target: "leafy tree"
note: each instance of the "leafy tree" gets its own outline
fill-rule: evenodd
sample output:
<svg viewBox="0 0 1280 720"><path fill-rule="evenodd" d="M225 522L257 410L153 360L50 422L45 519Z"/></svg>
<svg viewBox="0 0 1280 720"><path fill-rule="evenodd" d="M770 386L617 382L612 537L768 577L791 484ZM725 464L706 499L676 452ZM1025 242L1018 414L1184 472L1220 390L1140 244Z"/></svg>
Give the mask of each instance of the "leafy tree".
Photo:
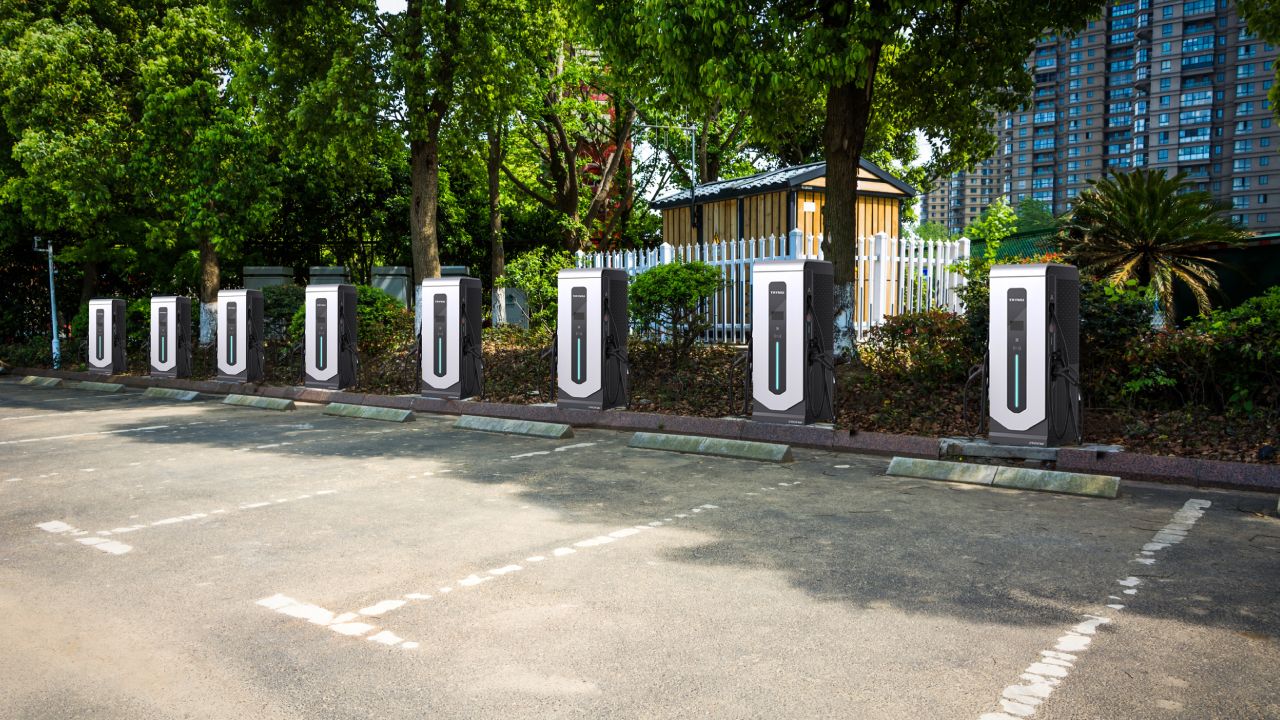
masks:
<svg viewBox="0 0 1280 720"><path fill-rule="evenodd" d="M441 137L447 121L452 117L460 89L474 78L476 56L466 39L484 31L486 20L525 10L520 0L448 1L407 0L403 13L379 13L375 0L343 0L339 2L276 0L229 0L232 7L260 49L256 87L269 109L272 122L294 147L314 147L338 162L360 163L381 140L381 129L392 126L409 144L410 203L409 210L411 252L416 279L440 275L438 210L440 198Z"/></svg>
<svg viewBox="0 0 1280 720"><path fill-rule="evenodd" d="M1004 198L1000 197L986 207L978 219L965 228L962 234L973 242L979 242L988 244L997 243L1012 234L1017 230L1018 217L1014 209L1008 205Z"/></svg>
<svg viewBox="0 0 1280 720"><path fill-rule="evenodd" d="M1239 244L1251 235L1228 220L1224 213L1230 205L1213 199L1207 192L1191 191L1184 172L1170 178L1161 170L1139 170L1091 181L1089 188L1081 192L1074 207L1061 228L1058 236L1065 253L1085 270L1118 285L1133 279L1152 289L1168 319L1173 320L1175 285L1185 285L1195 298L1201 313L1211 308L1209 293L1219 287L1218 276L1213 266L1222 264L1205 252L1214 244Z"/></svg>
<svg viewBox="0 0 1280 720"><path fill-rule="evenodd" d="M1022 232L1051 229L1055 227L1056 221L1049 206L1042 201L1029 198L1025 198L1018 203L1016 210L1017 219L1016 232Z"/></svg>
<svg viewBox="0 0 1280 720"><path fill-rule="evenodd" d="M951 239L951 233L944 225L935 221L929 221L918 226L915 233L918 238L922 240L933 241L943 241Z"/></svg>
<svg viewBox="0 0 1280 720"><path fill-rule="evenodd" d="M893 127L909 131L919 129L949 145L989 154L996 142L988 127L994 110L1012 109L1025 100L1033 84L1024 63L1035 42L1045 31L1076 29L1101 9L1099 0L1077 0L1046 5L1002 0L989 2L874 0L852 3L727 0L578 0L585 14L593 16L598 39L624 56L650 59L675 95L723 98L744 107L762 127L791 122L802 98L824 98L823 145L827 168L827 227L834 238L854 237L856 174L876 108L893 110ZM834 242L831 254L838 283L850 283L854 276L854 242Z"/></svg>
<svg viewBox="0 0 1280 720"><path fill-rule="evenodd" d="M140 234L128 161L137 138L137 66L136 45L148 24L156 22L160 9L146 2L132 8L115 3L0 3L0 114L12 143L3 148L15 163L5 174L0 197L19 208L30 228L55 240L60 260L80 263L83 270L82 301L96 293L99 276L107 263L127 259L127 241Z"/></svg>
<svg viewBox="0 0 1280 720"><path fill-rule="evenodd" d="M140 45L139 88L141 116L137 125L138 137L131 161L132 175L143 186L152 211L146 234L152 247L182 249L193 238L200 258L199 297L206 311L214 306L220 284L218 255L239 249L245 238L265 228L278 204L278 184L269 139L257 123L256 109L238 92L240 85L236 64L245 55L247 38L208 5L170 9L157 25L150 26ZM207 311L202 314L202 339L208 340L212 333Z"/></svg>
<svg viewBox="0 0 1280 720"><path fill-rule="evenodd" d="M583 249L589 237L606 238L612 235L617 221L613 209L622 205L614 182L620 169L630 163L632 127L637 114L625 73L618 68L607 66L598 53L584 51L566 26L555 54L540 69L540 84L520 111L520 126L515 136L514 161L503 165L504 173L521 192L560 215L562 246L571 252Z"/></svg>

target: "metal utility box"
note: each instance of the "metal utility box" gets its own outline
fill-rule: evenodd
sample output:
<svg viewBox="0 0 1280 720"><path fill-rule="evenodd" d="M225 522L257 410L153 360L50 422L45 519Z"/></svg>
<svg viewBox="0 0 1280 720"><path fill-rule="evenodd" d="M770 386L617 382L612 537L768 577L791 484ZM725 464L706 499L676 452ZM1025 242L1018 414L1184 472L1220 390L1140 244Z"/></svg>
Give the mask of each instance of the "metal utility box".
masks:
<svg viewBox="0 0 1280 720"><path fill-rule="evenodd" d="M1078 270L1072 266L1055 264L995 265L990 272L989 355L988 359L989 437L993 442L1016 445L1053 446L1079 443L1081 435L1082 406L1079 383L1080 284Z"/></svg>
<svg viewBox="0 0 1280 720"><path fill-rule="evenodd" d="M225 382L259 382L264 378L263 333L264 297L261 290L241 289L219 291L217 303L217 380Z"/></svg>
<svg viewBox="0 0 1280 720"><path fill-rule="evenodd" d="M558 275L557 366L558 405L562 407L603 410L629 405L629 364L627 358L629 323L627 302L628 276L624 270L598 268L561 270Z"/></svg>
<svg viewBox="0 0 1280 720"><path fill-rule="evenodd" d="M344 284L309 285L305 292L305 325L304 384L310 388L341 389L355 384L357 363L357 294L355 286Z"/></svg>
<svg viewBox="0 0 1280 720"><path fill-rule="evenodd" d="M124 300L116 299L91 299L89 303L88 350L88 369L90 373L109 375L122 374L126 368L126 324L125 317L126 305Z"/></svg>
<svg viewBox="0 0 1280 720"><path fill-rule="evenodd" d="M481 394L483 383L482 340L482 300L480 279L468 277L444 277L423 280L421 284L421 367L422 395L442 399L461 399Z"/></svg>
<svg viewBox="0 0 1280 720"><path fill-rule="evenodd" d="M175 296L153 296L151 300L150 349L150 374L157 377L178 378L190 378L192 359L192 341L191 298Z"/></svg>
<svg viewBox="0 0 1280 720"><path fill-rule="evenodd" d="M799 425L834 421L835 376L834 371L834 301L833 266L827 262L811 260L779 260L754 263L752 273L752 418L758 421Z"/></svg>

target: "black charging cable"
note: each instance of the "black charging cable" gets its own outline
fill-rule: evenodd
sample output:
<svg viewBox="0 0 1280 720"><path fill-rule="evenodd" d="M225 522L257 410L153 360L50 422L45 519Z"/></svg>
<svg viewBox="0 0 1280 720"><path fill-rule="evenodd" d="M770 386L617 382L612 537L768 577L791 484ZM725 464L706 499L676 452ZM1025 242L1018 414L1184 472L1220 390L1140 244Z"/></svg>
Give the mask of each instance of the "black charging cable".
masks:
<svg viewBox="0 0 1280 720"><path fill-rule="evenodd" d="M604 344L604 358L606 362L611 359L616 360L618 371L618 387L620 388L621 398L617 395L610 397L606 391L604 397L606 406L612 407L620 399L625 400L625 406L629 408L629 383L630 363L626 352L617 341L615 336L617 330L614 326L614 317L610 308L609 300L606 298L603 303L604 322L603 327L605 333Z"/></svg>
<svg viewBox="0 0 1280 720"><path fill-rule="evenodd" d="M806 300L806 321L814 330L809 339L807 371L810 395L816 397L813 386L813 373L808 371L816 362L820 367L819 380L822 387L820 409L824 414L816 416L834 421L834 395L831 389L834 384L835 364L833 358L827 352L825 335L822 331L821 324L816 321L816 315L814 311L812 295L807 295Z"/></svg>
<svg viewBox="0 0 1280 720"><path fill-rule="evenodd" d="M979 412L977 418L975 435L983 435L987 418L986 405L988 399L987 376L987 358L976 364L969 369L968 376L962 392L961 423L962 427L968 427L969 394L970 388L975 380L979 380L981 393L977 399Z"/></svg>
<svg viewBox="0 0 1280 720"><path fill-rule="evenodd" d="M1050 379L1052 387L1049 397L1049 411L1055 426L1055 439L1060 440L1066 436L1067 425L1058 423L1058 392L1059 382L1066 383L1066 421L1072 424L1076 432L1076 444L1082 444L1083 437L1082 418L1075 416L1082 399L1078 372L1071 367L1071 358L1065 342L1059 349L1058 337L1061 327L1056 311L1056 303L1049 303L1049 315L1053 325L1051 335L1053 345L1050 349ZM1072 396L1073 389L1075 394L1074 402Z"/></svg>
<svg viewBox="0 0 1280 720"><path fill-rule="evenodd" d="M550 367L550 388L549 401L555 402L557 395L557 383L558 369L557 365L558 357L558 328L557 331L553 331L550 346L539 354L540 359L549 359Z"/></svg>

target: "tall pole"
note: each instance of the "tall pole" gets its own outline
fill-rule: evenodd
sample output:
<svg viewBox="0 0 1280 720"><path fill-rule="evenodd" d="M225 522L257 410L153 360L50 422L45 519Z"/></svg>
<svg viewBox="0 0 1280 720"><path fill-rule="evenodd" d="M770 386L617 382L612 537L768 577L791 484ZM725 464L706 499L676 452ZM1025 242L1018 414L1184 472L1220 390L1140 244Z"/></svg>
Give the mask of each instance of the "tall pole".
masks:
<svg viewBox="0 0 1280 720"><path fill-rule="evenodd" d="M52 365L55 370L60 368L60 343L58 327L55 284L54 249L51 242L41 249L41 239L38 235L34 237L34 250L39 251L44 251L47 255L48 277L51 308L51 319L52 341L51 345L52 355Z"/></svg>

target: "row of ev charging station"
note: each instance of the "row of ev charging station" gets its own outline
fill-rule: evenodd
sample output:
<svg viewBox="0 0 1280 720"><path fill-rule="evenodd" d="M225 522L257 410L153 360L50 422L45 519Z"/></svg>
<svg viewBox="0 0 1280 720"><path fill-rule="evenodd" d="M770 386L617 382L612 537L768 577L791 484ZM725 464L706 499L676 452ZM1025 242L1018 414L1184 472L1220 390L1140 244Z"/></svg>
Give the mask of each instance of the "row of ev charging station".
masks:
<svg viewBox="0 0 1280 720"><path fill-rule="evenodd" d="M1083 411L1079 379L1080 282L1077 268L1060 264L996 265L990 273L989 341L986 368L989 438L1003 444L1054 446L1080 443ZM763 331L754 335L749 353L753 420L797 425L834 421L834 289L832 264L814 260L775 260L755 263L752 275L752 327ZM628 274L619 269L585 268L560 270L554 366L558 405L567 408L605 410L630 404ZM420 306L421 394L437 399L463 399L483 394L483 363L481 349L482 299L480 280L466 276L423 280ZM311 285L306 290L305 385L339 390L356 382L356 289L350 285ZM229 382L257 382L263 380L263 296L261 290L223 290L218 298L217 353L218 380ZM181 297L152 297L150 368L153 376L187 378L191 370L191 300ZM125 301L116 299L90 300L88 366L93 373L116 374L125 369Z"/></svg>

